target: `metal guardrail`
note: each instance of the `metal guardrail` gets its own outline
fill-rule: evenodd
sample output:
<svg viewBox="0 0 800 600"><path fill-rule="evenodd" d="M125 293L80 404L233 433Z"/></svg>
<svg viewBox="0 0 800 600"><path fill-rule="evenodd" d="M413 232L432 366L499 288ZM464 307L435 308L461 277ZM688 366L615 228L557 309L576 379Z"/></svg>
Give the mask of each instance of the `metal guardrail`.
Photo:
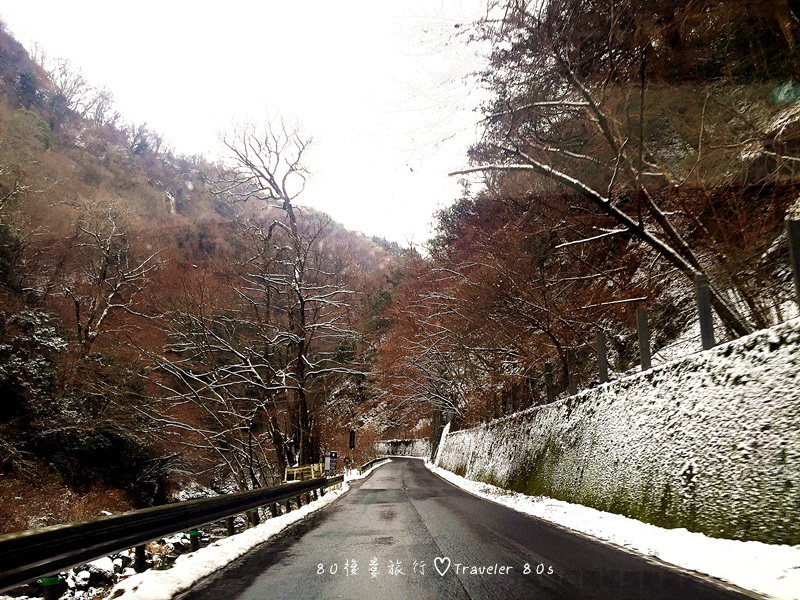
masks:
<svg viewBox="0 0 800 600"><path fill-rule="evenodd" d="M388 457L380 457L373 459L362 465L359 469L359 474L361 474L366 470L372 466L374 464L381 461L390 460Z"/></svg>
<svg viewBox="0 0 800 600"><path fill-rule="evenodd" d="M83 522L75 522L0 536L0 592L112 554L140 546L156 539L230 517L239 513L273 503L294 498L317 489L322 489L341 484L345 478L341 476L322 478L212 498L199 499L133 511Z"/></svg>

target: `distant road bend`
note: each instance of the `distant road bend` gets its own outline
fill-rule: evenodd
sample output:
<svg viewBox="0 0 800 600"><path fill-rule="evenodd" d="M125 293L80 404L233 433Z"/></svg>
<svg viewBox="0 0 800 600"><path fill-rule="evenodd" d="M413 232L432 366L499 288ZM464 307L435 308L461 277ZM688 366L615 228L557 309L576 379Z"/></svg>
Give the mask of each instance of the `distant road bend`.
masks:
<svg viewBox="0 0 800 600"><path fill-rule="evenodd" d="M432 474L419 459L394 459L342 497L236 561L212 577L180 596L181 600L249 600L318 598L441 599L524 599L681 600L743 599L760 597L640 557L473 496Z"/></svg>

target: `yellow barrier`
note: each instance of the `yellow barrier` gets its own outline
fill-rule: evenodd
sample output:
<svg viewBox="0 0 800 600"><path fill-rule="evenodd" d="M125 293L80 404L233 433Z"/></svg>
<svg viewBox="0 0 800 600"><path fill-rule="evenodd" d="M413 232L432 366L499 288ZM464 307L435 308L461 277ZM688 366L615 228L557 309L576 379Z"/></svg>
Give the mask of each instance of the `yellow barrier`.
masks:
<svg viewBox="0 0 800 600"><path fill-rule="evenodd" d="M324 467L323 464L314 464L298 467L286 468L284 482L301 481L318 478L323 476Z"/></svg>

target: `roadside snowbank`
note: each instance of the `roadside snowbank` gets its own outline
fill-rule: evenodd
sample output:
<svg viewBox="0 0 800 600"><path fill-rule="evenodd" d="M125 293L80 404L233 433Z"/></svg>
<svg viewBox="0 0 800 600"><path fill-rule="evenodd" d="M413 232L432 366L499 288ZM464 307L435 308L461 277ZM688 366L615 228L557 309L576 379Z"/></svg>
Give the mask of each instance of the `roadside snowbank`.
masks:
<svg viewBox="0 0 800 600"><path fill-rule="evenodd" d="M347 482L367 477L378 465L360 475L354 470L345 475L345 482L340 489L329 491L323 498L290 513L268 520L254 528L238 534L218 541L196 552L180 556L172 568L164 571L150 570L133 576L117 584L111 591L107 598L127 600L171 600L175 595L188 589L195 583L219 570L254 547L268 540L290 525L332 503L349 489Z"/></svg>
<svg viewBox="0 0 800 600"><path fill-rule="evenodd" d="M472 494L521 512L682 568L704 574L777 600L800 600L800 546L769 545L759 542L716 539L682 529L664 529L619 515L545 497L533 497L464 478L427 462L426 466L437 475Z"/></svg>
<svg viewBox="0 0 800 600"><path fill-rule="evenodd" d="M341 489L328 492L323 498L299 509L273 519L269 519L256 527L230 537L225 538L195 552L179 556L172 568L165 570L149 570L130 577L117 584L109 593L108 598L119 598L123 600L171 600L175 595L188 589L195 583L219 570L254 547L268 540L290 525L300 520L333 502L347 490L348 486L344 484Z"/></svg>
<svg viewBox="0 0 800 600"><path fill-rule="evenodd" d="M172 568L165 570L157 570L151 569L142 573L133 575L115 585L107 595L107 599L140 600L171 600L175 595L188 589L198 581L214 573L259 544L264 543L287 527L335 501L349 489L347 482L367 477L375 469L387 463L382 463L371 468L360 475L354 469L344 475L345 482L340 489L328 491L323 498L290 513L268 520L256 527L230 537L225 538L195 552L179 556ZM16 598L0 594L0 600L40 600L37 598L24 596ZM85 594L86 598L95 598L99 590L90 590ZM92 564L111 561L109 559L100 559Z"/></svg>

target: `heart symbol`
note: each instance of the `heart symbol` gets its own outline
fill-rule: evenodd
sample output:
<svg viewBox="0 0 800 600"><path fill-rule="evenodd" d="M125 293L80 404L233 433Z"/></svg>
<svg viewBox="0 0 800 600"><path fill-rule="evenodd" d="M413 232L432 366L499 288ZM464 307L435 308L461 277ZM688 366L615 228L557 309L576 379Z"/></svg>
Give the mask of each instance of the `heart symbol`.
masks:
<svg viewBox="0 0 800 600"><path fill-rule="evenodd" d="M436 557L434 560L434 565L437 572L443 577L449 569L451 565L451 561L449 557Z"/></svg>

